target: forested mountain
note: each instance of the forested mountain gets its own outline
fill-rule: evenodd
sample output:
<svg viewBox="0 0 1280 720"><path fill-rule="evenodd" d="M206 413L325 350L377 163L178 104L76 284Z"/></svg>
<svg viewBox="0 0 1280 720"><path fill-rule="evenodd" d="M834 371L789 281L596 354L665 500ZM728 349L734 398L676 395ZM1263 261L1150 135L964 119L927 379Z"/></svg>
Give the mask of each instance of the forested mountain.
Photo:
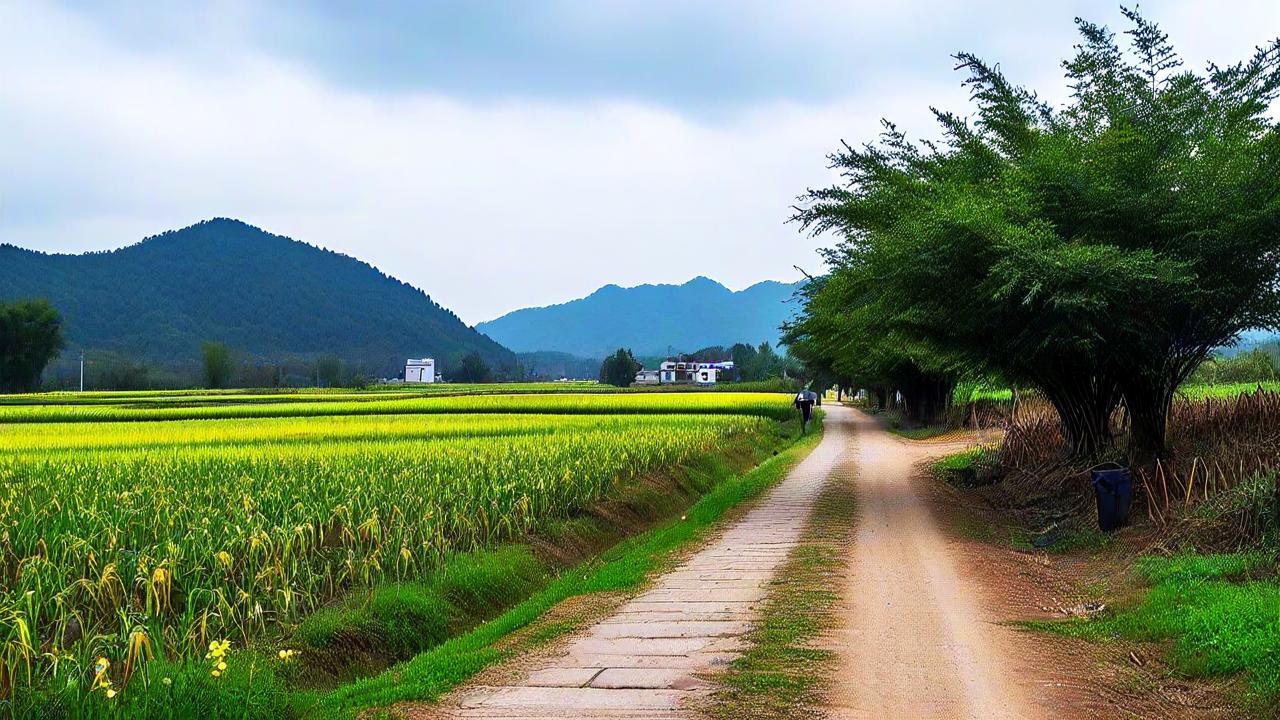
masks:
<svg viewBox="0 0 1280 720"><path fill-rule="evenodd" d="M778 342L780 324L792 316L796 304L787 302L799 285L766 280L736 293L707 277L698 277L680 285L644 285L628 288L608 284L584 298L552 306L518 310L475 327L515 351L553 350L588 357L604 357L620 347L630 348L638 355L666 355L669 346L673 352L689 352L702 347L738 343Z"/></svg>
<svg viewBox="0 0 1280 720"><path fill-rule="evenodd" d="M219 341L252 359L293 358L331 354L362 365L373 374L394 373L407 357L437 357L446 372L465 352L477 351L495 368L514 368L515 354L471 328L420 290L387 275L357 259L269 233L239 221L219 218L156 236L117 250L76 255L48 254L0 244L0 300L29 297L47 297L63 315L69 352L84 348L164 364L195 361L203 341Z"/></svg>

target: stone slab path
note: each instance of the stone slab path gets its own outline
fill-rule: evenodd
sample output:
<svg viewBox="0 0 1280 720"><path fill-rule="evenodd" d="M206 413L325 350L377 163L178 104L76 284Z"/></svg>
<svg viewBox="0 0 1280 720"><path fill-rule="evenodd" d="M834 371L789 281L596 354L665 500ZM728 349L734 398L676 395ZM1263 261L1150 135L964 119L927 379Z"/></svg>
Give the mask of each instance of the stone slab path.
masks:
<svg viewBox="0 0 1280 720"><path fill-rule="evenodd" d="M698 675L726 666L743 648L743 639L771 580L798 541L818 494L850 445L854 412L842 406L827 407L826 430L821 443L751 510L735 524L673 571L661 576L652 587L571 641L563 652L507 685L475 687L463 691L444 713L444 717L519 720L567 718L679 718L681 705L709 691Z"/></svg>

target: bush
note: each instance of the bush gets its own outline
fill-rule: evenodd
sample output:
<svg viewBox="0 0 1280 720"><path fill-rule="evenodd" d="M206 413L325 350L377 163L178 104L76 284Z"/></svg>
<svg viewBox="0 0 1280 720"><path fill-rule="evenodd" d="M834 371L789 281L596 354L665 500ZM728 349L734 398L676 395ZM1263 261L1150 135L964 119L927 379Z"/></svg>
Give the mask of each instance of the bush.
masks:
<svg viewBox="0 0 1280 720"><path fill-rule="evenodd" d="M1214 385L1230 383L1267 382L1277 380L1278 374L1274 362L1271 356L1262 350L1256 348L1250 352L1238 354L1232 357L1213 356L1205 360L1197 369L1189 380L1190 383Z"/></svg>

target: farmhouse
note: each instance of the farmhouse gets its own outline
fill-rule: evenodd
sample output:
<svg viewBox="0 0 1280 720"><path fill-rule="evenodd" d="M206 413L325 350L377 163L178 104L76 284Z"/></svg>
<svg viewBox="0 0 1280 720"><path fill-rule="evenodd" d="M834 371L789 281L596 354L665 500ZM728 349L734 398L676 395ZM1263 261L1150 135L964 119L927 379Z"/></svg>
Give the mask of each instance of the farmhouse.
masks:
<svg viewBox="0 0 1280 720"><path fill-rule="evenodd" d="M660 364L659 370L641 370L636 374L635 384L642 385L681 384L699 384L706 385L715 384L719 379L720 373L734 368L733 361L717 362L688 362L669 359Z"/></svg>
<svg viewBox="0 0 1280 720"><path fill-rule="evenodd" d="M435 362L433 358L427 358L415 359L411 358L406 361L404 372L404 382L409 383L432 383L436 382Z"/></svg>

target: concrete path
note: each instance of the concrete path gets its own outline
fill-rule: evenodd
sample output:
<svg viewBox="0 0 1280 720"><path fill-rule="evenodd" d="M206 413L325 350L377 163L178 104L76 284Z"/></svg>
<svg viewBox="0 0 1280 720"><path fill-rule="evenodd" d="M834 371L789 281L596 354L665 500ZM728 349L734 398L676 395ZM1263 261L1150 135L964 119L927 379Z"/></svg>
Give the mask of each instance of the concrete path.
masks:
<svg viewBox="0 0 1280 720"><path fill-rule="evenodd" d="M564 652L508 685L469 688L444 713L445 717L520 720L563 718L676 718L682 704L709 690L697 675L727 665L738 653L757 606L767 592L765 588L797 542L817 496L849 445L855 414L845 407L827 406L826 432L819 446L741 520L675 570L659 578L654 586L570 642Z"/></svg>

